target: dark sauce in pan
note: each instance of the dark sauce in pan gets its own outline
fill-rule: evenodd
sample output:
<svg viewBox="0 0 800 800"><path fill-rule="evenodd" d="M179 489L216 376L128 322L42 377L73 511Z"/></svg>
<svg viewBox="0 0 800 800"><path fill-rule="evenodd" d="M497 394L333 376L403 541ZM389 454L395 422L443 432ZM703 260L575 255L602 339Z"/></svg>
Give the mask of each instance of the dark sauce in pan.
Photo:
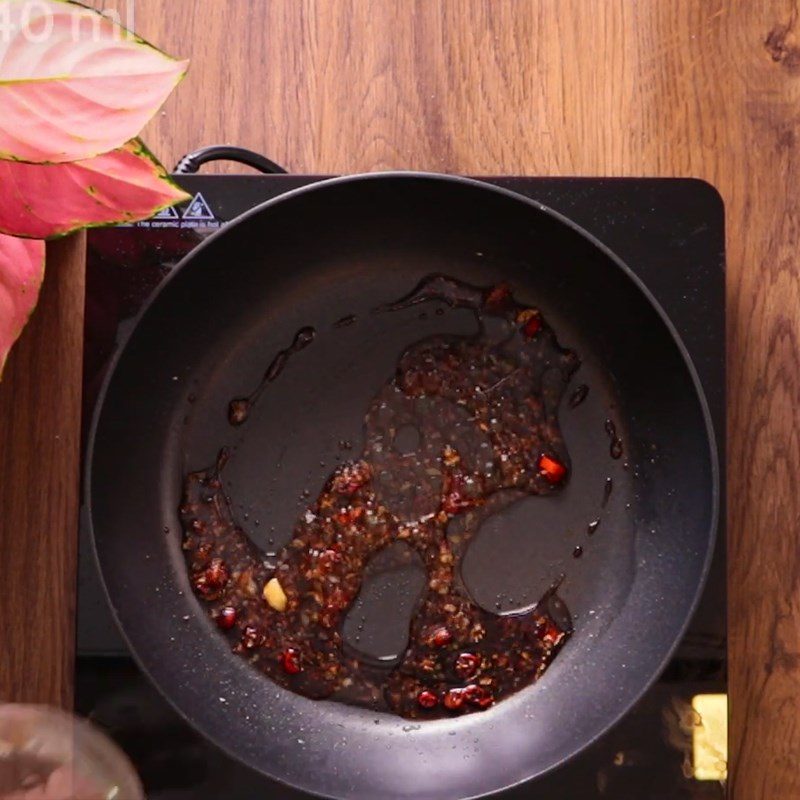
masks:
<svg viewBox="0 0 800 800"><path fill-rule="evenodd" d="M613 491L613 478L607 477L604 485L603 492L601 507L604 508L606 507L610 499L611 495Z"/></svg>
<svg viewBox="0 0 800 800"><path fill-rule="evenodd" d="M569 398L569 406L574 409L581 405L586 399L589 393L589 387L585 384L580 384L575 390Z"/></svg>
<svg viewBox="0 0 800 800"><path fill-rule="evenodd" d="M348 327L354 324L358 320L354 314L350 314L343 317L338 320L334 324L333 328L341 328Z"/></svg>
<svg viewBox="0 0 800 800"><path fill-rule="evenodd" d="M552 586L533 611L503 615L487 612L473 601L460 579L460 561L484 519L527 496L557 493L568 479L570 463L557 418L559 404L579 361L575 353L560 347L553 331L537 310L517 303L505 285L484 289L434 275L401 300L377 310L385 312L431 301L473 310L480 330L475 336L434 336L412 344L402 354L393 377L379 391L366 411L364 451L331 473L322 491L296 524L290 543L270 563L233 519L220 477L226 456L213 468L186 476L181 516L191 584L236 651L282 686L310 698L327 698L389 710L408 718L428 718L483 710L540 677L571 633L570 614ZM413 614L406 651L388 667L360 657L343 640L342 625L360 590L371 558L397 542L420 555L427 582ZM313 329L277 357L254 393L231 404L233 424L241 424L265 387L289 356L313 339Z"/></svg>
<svg viewBox="0 0 800 800"><path fill-rule="evenodd" d="M605 423L605 429L610 441L610 454L613 459L619 459L623 453L623 443L620 437L618 436L615 423L611 419L607 419Z"/></svg>
<svg viewBox="0 0 800 800"><path fill-rule="evenodd" d="M290 346L278 352L268 366L261 381L254 391L246 397L236 398L230 402L228 410L228 420L231 425L236 426L244 424L247 420L251 411L269 384L276 380L284 370L292 355L304 349L312 343L316 335L314 327L303 327L296 334Z"/></svg>

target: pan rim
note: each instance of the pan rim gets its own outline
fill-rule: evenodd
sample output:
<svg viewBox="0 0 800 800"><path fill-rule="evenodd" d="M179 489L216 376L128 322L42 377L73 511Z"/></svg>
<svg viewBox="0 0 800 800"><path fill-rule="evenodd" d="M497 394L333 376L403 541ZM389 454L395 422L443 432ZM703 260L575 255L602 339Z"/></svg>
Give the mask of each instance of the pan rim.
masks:
<svg viewBox="0 0 800 800"><path fill-rule="evenodd" d="M597 733L545 768L526 778L508 783L486 792L464 796L461 800L471 800L496 795L543 776L563 766L604 736L623 719L650 688L669 662L684 636L700 602L714 555L719 531L721 487L718 443L708 402L691 355L666 311L650 290L626 262L594 235L565 215L536 200L504 187L476 178L418 170L389 170L329 177L288 191L255 206L214 232L184 256L149 297L124 336L120 337L98 394L88 433L83 474L83 496L92 554L112 617L137 666L180 717L231 758L283 785L318 796L311 787L269 773L232 749L213 732L196 726L187 713L164 691L132 644L120 620L102 569L93 519L92 478L96 439L108 392L120 362L140 324L170 283L191 263L195 255L212 246L228 231L270 208L309 193L344 184L386 180L435 181L465 186L490 192L524 204L560 223L588 242L610 260L638 290L657 314L677 349L689 375L703 420L708 448L711 484L709 533L700 577L686 614L671 645L667 649L650 679L622 705L620 709ZM661 180L687 180L683 178L667 178Z"/></svg>

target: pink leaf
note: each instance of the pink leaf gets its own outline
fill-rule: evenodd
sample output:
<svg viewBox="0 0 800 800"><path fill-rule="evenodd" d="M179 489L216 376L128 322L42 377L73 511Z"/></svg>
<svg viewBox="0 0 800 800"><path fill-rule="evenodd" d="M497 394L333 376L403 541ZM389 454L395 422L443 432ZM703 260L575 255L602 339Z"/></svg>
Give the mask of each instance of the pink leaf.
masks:
<svg viewBox="0 0 800 800"><path fill-rule="evenodd" d="M44 275L45 244L41 241L22 239L0 234L0 375L11 347L22 331L37 302L40 288Z"/></svg>
<svg viewBox="0 0 800 800"><path fill-rule="evenodd" d="M38 165L0 160L0 232L24 237L45 238L62 235L82 227L138 220L150 217L165 207L190 198L168 178L164 169L137 139L116 150L85 161L52 165Z"/></svg>
<svg viewBox="0 0 800 800"><path fill-rule="evenodd" d="M97 12L65 0L0 0L0 158L40 163L58 163L86 159L119 147L135 136L158 109L185 72L188 62L176 61Z"/></svg>

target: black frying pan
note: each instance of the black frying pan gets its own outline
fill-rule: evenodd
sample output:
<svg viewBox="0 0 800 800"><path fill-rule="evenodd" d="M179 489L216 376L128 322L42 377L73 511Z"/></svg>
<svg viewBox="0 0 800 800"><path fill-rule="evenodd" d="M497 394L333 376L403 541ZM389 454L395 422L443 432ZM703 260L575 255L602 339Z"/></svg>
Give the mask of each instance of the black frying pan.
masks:
<svg viewBox="0 0 800 800"><path fill-rule="evenodd" d="M712 552L717 519L718 475L708 410L689 357L664 313L625 265L593 238L559 215L508 191L460 178L402 172L329 180L286 194L251 211L197 248L165 283L141 316L108 379L92 432L86 485L97 558L113 612L141 666L188 721L225 750L263 773L310 792L337 797L463 798L482 795L539 775L570 758L611 726L655 679L681 635L697 601ZM420 724L336 703L310 701L279 688L231 652L189 589L177 515L183 474L212 464L221 444L236 448L224 475L237 517L259 546L272 551L286 541L295 519L327 477L345 439L359 451L363 413L406 346L428 335L469 331L465 311L416 308L376 315L371 309L406 294L423 277L437 271L484 286L508 280L519 299L539 305L565 345L579 351L583 364L573 382L591 386L587 401L574 410L564 404L560 419L574 467L570 482L559 495L529 498L488 521L466 555L462 571L475 599L490 610L533 606L558 574L566 575L560 593L574 615L575 633L540 681L484 713ZM384 572L368 585L344 629L364 650L380 657L400 650L421 576L407 569ZM306 324L317 327L317 340L289 363L242 429L228 426L227 401L254 388L270 359ZM604 422L611 417L626 446L623 459L611 460ZM614 487L606 508L601 508L607 477ZM586 524L600 515L598 532L588 537ZM336 328L334 322L353 313L357 322Z"/></svg>

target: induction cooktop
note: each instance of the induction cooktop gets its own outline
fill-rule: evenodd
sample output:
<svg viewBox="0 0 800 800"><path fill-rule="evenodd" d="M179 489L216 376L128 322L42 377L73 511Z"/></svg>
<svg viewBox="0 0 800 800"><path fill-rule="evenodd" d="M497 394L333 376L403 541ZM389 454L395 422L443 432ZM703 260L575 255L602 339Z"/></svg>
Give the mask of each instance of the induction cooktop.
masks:
<svg viewBox="0 0 800 800"><path fill-rule="evenodd" d="M485 176L480 179L528 196L566 215L602 241L634 270L671 317L693 360L705 391L717 435L719 463L724 466L725 399L724 209L715 188L695 179L627 178L553 178ZM724 717L726 686L726 562L723 512L715 554L703 598L677 651L658 681L622 721L580 755L552 773L499 795L506 799L599 798L647 800L724 797L725 753L718 708ZM328 176L287 175L266 158L229 148L215 148L181 159L175 178L192 200L143 222L89 231L84 368L84 428L88 426L102 380L114 351L151 293L186 254L213 232L257 204ZM275 783L226 756L189 727L138 670L111 618L91 551L86 526L82 524L79 572L76 710L107 730L129 755L140 774L150 800L302 798L308 795ZM240 159L264 174L189 175L205 160L222 157Z"/></svg>

